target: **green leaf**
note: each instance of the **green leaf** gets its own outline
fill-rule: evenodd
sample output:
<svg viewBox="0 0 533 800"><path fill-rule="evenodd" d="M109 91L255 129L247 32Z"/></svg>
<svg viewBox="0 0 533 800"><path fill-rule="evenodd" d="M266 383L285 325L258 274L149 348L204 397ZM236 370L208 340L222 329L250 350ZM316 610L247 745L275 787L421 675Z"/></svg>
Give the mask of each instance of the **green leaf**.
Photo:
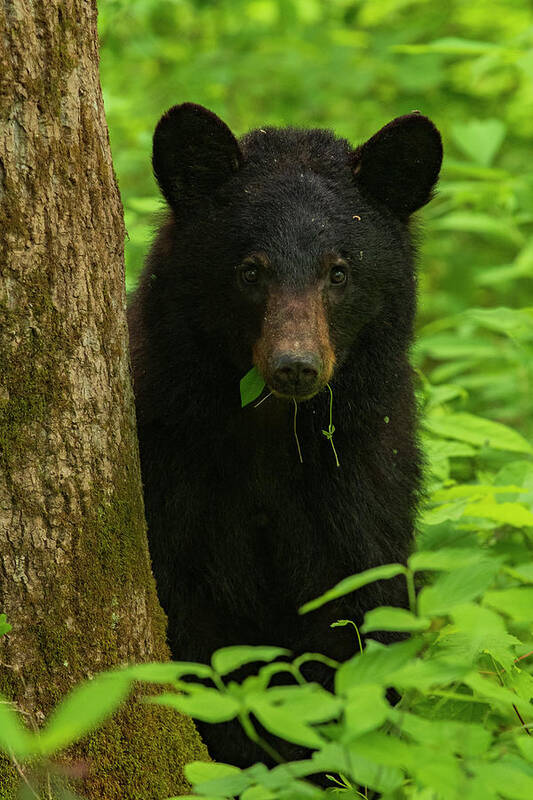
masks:
<svg viewBox="0 0 533 800"><path fill-rule="evenodd" d="M418 658L406 664L399 669L390 673L389 678L390 685L394 686L402 690L409 689L415 689L421 692L427 691L463 679L470 669L470 664L460 663L455 659L435 656L426 660Z"/></svg>
<svg viewBox="0 0 533 800"><path fill-rule="evenodd" d="M247 701L251 704L257 700L261 702L265 701L274 706L281 707L296 718L305 723L321 723L332 719L340 713L342 706L340 699L334 696L317 684L305 684L296 686L273 687L255 698L248 697Z"/></svg>
<svg viewBox="0 0 533 800"><path fill-rule="evenodd" d="M453 55L475 56L496 51L499 49L494 43L464 39L459 37L443 37L427 44L419 45L398 45L391 48L397 52L414 53L437 53Z"/></svg>
<svg viewBox="0 0 533 800"><path fill-rule="evenodd" d="M438 360L452 359L473 358L477 360L486 359L494 359L498 355L492 342L480 335L476 338L469 336L466 340L459 337L456 331L452 333L443 333L427 335L419 340L415 349L416 354L424 354ZM429 408L448 402L456 396L464 396L465 392L462 388L446 384L442 386L432 387L430 397L432 402L428 404Z"/></svg>
<svg viewBox="0 0 533 800"><path fill-rule="evenodd" d="M310 727L297 718L294 714L282 707L272 705L265 699L250 703L250 709L264 727L273 734L287 741L312 748L320 748L324 740Z"/></svg>
<svg viewBox="0 0 533 800"><path fill-rule="evenodd" d="M420 593L418 599L420 613L429 616L437 616L446 615L454 606L466 603L476 598L484 592L492 582L500 567L500 562L496 559L481 559L478 563L461 567L439 576L433 585L424 587Z"/></svg>
<svg viewBox="0 0 533 800"><path fill-rule="evenodd" d="M473 690L475 695L482 698L490 701L492 705L496 705L500 707L500 711L507 714L508 719L513 718L513 705L515 705L525 718L531 719L531 705L529 701L524 699L506 687L498 685L493 680L482 677L478 672L471 672L462 678L463 682Z"/></svg>
<svg viewBox="0 0 533 800"><path fill-rule="evenodd" d="M446 163L446 174L452 177L467 178L472 178L487 181L505 181L509 180L510 176L509 172L500 168L488 167L482 167L472 163L467 163L463 161L458 161L451 158L447 158Z"/></svg>
<svg viewBox="0 0 533 800"><path fill-rule="evenodd" d="M515 567L505 567L504 570L523 583L529 583L533 584L533 562L525 564L521 564Z"/></svg>
<svg viewBox="0 0 533 800"><path fill-rule="evenodd" d="M385 690L383 686L375 684L353 687L348 691L346 703L344 707L344 728L343 741L347 743L359 736L380 727L388 717L390 707L384 698Z"/></svg>
<svg viewBox="0 0 533 800"><path fill-rule="evenodd" d="M462 484L439 490L433 493L432 500L436 502L443 502L454 499L465 497L472 499L476 499L481 498L495 494L502 494L511 492L524 493L527 491L519 486L495 486L491 484Z"/></svg>
<svg viewBox="0 0 533 800"><path fill-rule="evenodd" d="M374 731L360 737L349 745L349 750L375 763L403 769L411 769L419 757L419 748L415 745L380 732Z"/></svg>
<svg viewBox="0 0 533 800"><path fill-rule="evenodd" d="M234 775L241 774L241 770L237 767L228 764L199 761L194 761L185 765L184 769L187 780L193 785Z"/></svg>
<svg viewBox="0 0 533 800"><path fill-rule="evenodd" d="M533 737L524 736L520 730L515 738L515 742L518 748L525 759L533 764Z"/></svg>
<svg viewBox="0 0 533 800"><path fill-rule="evenodd" d="M359 753L358 746L361 741L366 741L369 736L375 736L372 732L366 736L357 738L353 743L347 746L335 743L325 744L320 752L313 754L312 764L316 765L312 772L337 772L349 776L354 783L369 787L380 792L392 792L399 788L403 781L403 774L401 770L395 767L385 766L381 763L363 756ZM387 742L389 737L383 737ZM346 794L349 799L351 794Z"/></svg>
<svg viewBox="0 0 533 800"><path fill-rule="evenodd" d="M451 125L452 137L457 146L469 157L475 162L484 166L490 166L505 137L506 126L500 119L486 119L482 120L472 119L464 123L458 122Z"/></svg>
<svg viewBox="0 0 533 800"><path fill-rule="evenodd" d="M429 748L420 748L420 755L413 764L413 772L418 782L428 788L439 791L442 787L446 787L446 795L443 791L441 796L451 798L457 798L464 786L464 774L457 760L451 755L440 752L438 758L434 758L434 752Z"/></svg>
<svg viewBox="0 0 533 800"><path fill-rule="evenodd" d="M508 589L489 591L484 594L483 603L507 615L518 622L523 623L533 623L533 587L516 587Z"/></svg>
<svg viewBox="0 0 533 800"><path fill-rule="evenodd" d="M426 386L428 394L426 402L426 409L428 409L443 405L458 397L463 399L467 399L467 392L460 386L445 384L440 386L431 386L429 390ZM441 355L437 355L437 358L441 358ZM430 445L432 440L429 440Z"/></svg>
<svg viewBox="0 0 533 800"><path fill-rule="evenodd" d="M489 499L475 503L471 503L465 508L464 515L484 519L489 519L500 523L509 525L520 528L533 526L533 513L519 503L506 502L502 503L498 503L493 500Z"/></svg>
<svg viewBox="0 0 533 800"><path fill-rule="evenodd" d="M227 800L227 797L220 795L200 795L192 793L190 794L174 796L170 798L166 798L165 800ZM30 800L30 798L27 799Z"/></svg>
<svg viewBox="0 0 533 800"><path fill-rule="evenodd" d="M232 683L232 694L237 697L244 698L248 695L257 693L266 690L274 675L287 674L294 675L293 669L291 663L277 661L269 663L259 669L256 674L247 676L240 684Z"/></svg>
<svg viewBox="0 0 533 800"><path fill-rule="evenodd" d="M227 694L222 694L218 690L205 687L195 686L193 691L188 695L167 693L154 697L145 698L146 702L162 705L173 708L187 715L202 721L214 723L228 721L236 717L241 712L241 704L233 697Z"/></svg>
<svg viewBox="0 0 533 800"><path fill-rule="evenodd" d="M369 642L365 650L341 665L335 676L335 688L337 694L345 694L353 687L362 685L377 684L388 686L389 675L402 667L410 661L422 647L422 643L414 639L385 646L374 642Z"/></svg>
<svg viewBox="0 0 533 800"><path fill-rule="evenodd" d="M276 800L276 796L275 792L263 786L252 786L245 790L241 795L241 800Z"/></svg>
<svg viewBox="0 0 533 800"><path fill-rule="evenodd" d="M28 731L22 723L17 713L10 702L0 694L0 749L9 755L13 754L17 759L23 761L27 758L40 752L40 747L39 738Z"/></svg>
<svg viewBox="0 0 533 800"><path fill-rule="evenodd" d="M214 670L220 675L225 675L233 671L246 664L257 662L269 662L279 657L290 655L290 651L283 648L263 646L232 646L219 649L212 655L212 665Z"/></svg>
<svg viewBox="0 0 533 800"><path fill-rule="evenodd" d="M426 417L423 421L423 425L434 434L448 438L455 439L479 446L488 446L494 449L516 452L533 453L533 447L519 433L504 425L464 412L446 414L441 416L433 415Z"/></svg>
<svg viewBox="0 0 533 800"><path fill-rule="evenodd" d="M360 630L364 633L368 633L374 631L393 631L418 632L427 630L431 623L430 619L422 617L418 617L405 609L387 606L381 606L366 613L363 626Z"/></svg>
<svg viewBox="0 0 533 800"><path fill-rule="evenodd" d="M524 460L517 460L506 464L496 475L494 481L496 486L513 484L520 487L526 491L519 494L514 492L509 493L504 499L509 501L518 500L533 509L533 462Z"/></svg>
<svg viewBox="0 0 533 800"><path fill-rule="evenodd" d="M241 407L244 407L258 398L265 386L265 382L258 369L254 366L247 372L240 382Z"/></svg>
<svg viewBox="0 0 533 800"><path fill-rule="evenodd" d="M492 739L492 734L481 725L448 720L444 719L430 720L395 708L389 710L389 715L403 734L406 733L421 744L425 744L447 752L453 752L471 757L482 756L489 747Z"/></svg>
<svg viewBox="0 0 533 800"><path fill-rule="evenodd" d="M448 571L473 564L479 561L480 557L480 551L476 550L459 548L443 548L436 551L422 551L414 553L408 560L409 567L413 572L430 570L441 571Z"/></svg>
<svg viewBox="0 0 533 800"><path fill-rule="evenodd" d="M56 707L40 735L41 754L48 755L74 742L95 728L114 712L128 695L132 681L126 672L116 671L101 674L77 687Z"/></svg>
<svg viewBox="0 0 533 800"><path fill-rule="evenodd" d="M468 498L465 498L451 502L439 505L434 508L429 508L424 511L422 515L422 521L424 525L438 525L448 520L458 520L463 516L468 503Z"/></svg>
<svg viewBox="0 0 533 800"><path fill-rule="evenodd" d="M472 764L472 768L475 772L477 776L483 778L487 785L497 787L498 794L510 800L530 800L533 796L533 776L504 763L488 763L485 761L479 761Z"/></svg>
<svg viewBox="0 0 533 800"><path fill-rule="evenodd" d="M507 632L503 619L498 615L488 609L473 603L469 603L456 606L449 612L454 624L443 628L440 633L440 642L446 653L451 654L456 658L466 662L475 663L480 653L490 653L505 669L512 670L515 656L514 646L520 643L518 639Z"/></svg>
<svg viewBox="0 0 533 800"><path fill-rule="evenodd" d="M155 662L134 665L125 669L124 673L133 680L141 681L160 684L168 684L176 682L184 675L194 675L200 678L208 678L213 675L213 671L208 665L191 662L170 662L160 663Z"/></svg>
<svg viewBox="0 0 533 800"><path fill-rule="evenodd" d="M160 197L155 196L151 197L129 197L127 203L127 208L142 214L147 214L154 213L162 209L162 202Z"/></svg>
<svg viewBox="0 0 533 800"><path fill-rule="evenodd" d="M520 338L524 336L530 336L533 332L533 309L529 308L518 309L514 309L503 307L489 309L477 308L469 309L461 315L466 319L472 320L482 327L498 332L506 334L512 337ZM530 244L529 249L531 252L531 262L528 266L533 267L533 246Z"/></svg>
<svg viewBox="0 0 533 800"><path fill-rule="evenodd" d="M492 216L484 213L463 211L458 211L450 213L443 217L432 222L433 229L440 231L457 231L467 233L478 234L491 240L520 248L524 243L524 236L511 219Z"/></svg>
<svg viewBox="0 0 533 800"><path fill-rule="evenodd" d="M240 795L253 781L247 774L237 767L228 764L204 762L192 762L184 766L185 774L190 783L194 785L194 790L203 796L220 795L224 797Z"/></svg>
<svg viewBox="0 0 533 800"><path fill-rule="evenodd" d="M7 618L5 614L0 614L0 636L1 636L8 633L12 630L12 625L7 622Z"/></svg>
<svg viewBox="0 0 533 800"><path fill-rule="evenodd" d="M385 579L389 579L401 574L406 574L406 569L403 565L397 564L389 564L378 567L375 567L344 579L331 589L319 597L304 604L299 610L300 615L316 609L329 602L376 581Z"/></svg>

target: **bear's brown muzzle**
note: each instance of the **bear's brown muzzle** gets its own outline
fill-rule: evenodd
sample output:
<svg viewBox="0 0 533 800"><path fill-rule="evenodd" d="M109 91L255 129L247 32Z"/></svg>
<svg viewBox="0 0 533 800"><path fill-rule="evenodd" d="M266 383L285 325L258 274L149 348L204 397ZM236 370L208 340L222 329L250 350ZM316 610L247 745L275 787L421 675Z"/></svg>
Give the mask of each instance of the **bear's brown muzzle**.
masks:
<svg viewBox="0 0 533 800"><path fill-rule="evenodd" d="M330 341L329 328L320 287L316 286L302 291L280 287L270 291L260 337L253 347L253 360L272 392L280 397L293 397L298 400L308 399L322 389L332 377L335 361L335 355Z"/></svg>

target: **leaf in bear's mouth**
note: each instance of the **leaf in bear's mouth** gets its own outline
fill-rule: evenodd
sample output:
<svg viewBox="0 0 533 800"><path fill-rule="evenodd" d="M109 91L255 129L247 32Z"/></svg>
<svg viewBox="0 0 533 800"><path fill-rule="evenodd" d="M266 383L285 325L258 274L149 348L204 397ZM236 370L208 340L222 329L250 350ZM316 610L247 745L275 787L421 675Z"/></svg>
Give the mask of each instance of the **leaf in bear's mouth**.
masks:
<svg viewBox="0 0 533 800"><path fill-rule="evenodd" d="M240 381L240 385L241 407L244 407L254 401L261 393L265 386L265 382L256 366L253 366L243 377Z"/></svg>

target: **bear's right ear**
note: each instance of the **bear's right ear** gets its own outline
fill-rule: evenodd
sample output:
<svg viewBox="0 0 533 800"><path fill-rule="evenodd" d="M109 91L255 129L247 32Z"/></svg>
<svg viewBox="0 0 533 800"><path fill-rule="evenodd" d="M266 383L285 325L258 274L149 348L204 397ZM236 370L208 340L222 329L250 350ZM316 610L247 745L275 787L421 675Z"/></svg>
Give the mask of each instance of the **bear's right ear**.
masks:
<svg viewBox="0 0 533 800"><path fill-rule="evenodd" d="M439 174L443 155L441 138L437 129L429 119L418 112L396 118L354 151L352 158L352 169L357 182L373 196L388 207L394 214L404 219L429 201Z"/></svg>
<svg viewBox="0 0 533 800"><path fill-rule="evenodd" d="M226 124L213 113L201 106L191 103L186 103L172 107L162 116L154 132L152 162L155 175L162 192L170 206L175 206L183 201L192 200L212 194L224 181L237 171L242 163L242 155L237 141Z"/></svg>

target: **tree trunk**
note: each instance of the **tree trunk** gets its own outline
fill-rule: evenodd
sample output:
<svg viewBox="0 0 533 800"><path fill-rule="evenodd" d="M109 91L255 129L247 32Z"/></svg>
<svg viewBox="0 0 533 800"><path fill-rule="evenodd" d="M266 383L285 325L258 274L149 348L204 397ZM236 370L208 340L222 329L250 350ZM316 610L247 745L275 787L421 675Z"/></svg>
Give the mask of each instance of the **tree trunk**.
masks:
<svg viewBox="0 0 533 800"><path fill-rule="evenodd" d="M0 692L13 699L34 726L41 723L53 705L80 679L118 663L166 659L165 620L157 600L147 550L127 344L124 285L122 209L113 171L99 80L95 0L0 0L0 611L7 613L13 631L0 639ZM132 703L74 752L90 768L80 791L90 798L158 798L187 791L181 768L184 762L207 755L190 720L155 707ZM16 773L4 763L0 768L0 799L15 797Z"/></svg>

